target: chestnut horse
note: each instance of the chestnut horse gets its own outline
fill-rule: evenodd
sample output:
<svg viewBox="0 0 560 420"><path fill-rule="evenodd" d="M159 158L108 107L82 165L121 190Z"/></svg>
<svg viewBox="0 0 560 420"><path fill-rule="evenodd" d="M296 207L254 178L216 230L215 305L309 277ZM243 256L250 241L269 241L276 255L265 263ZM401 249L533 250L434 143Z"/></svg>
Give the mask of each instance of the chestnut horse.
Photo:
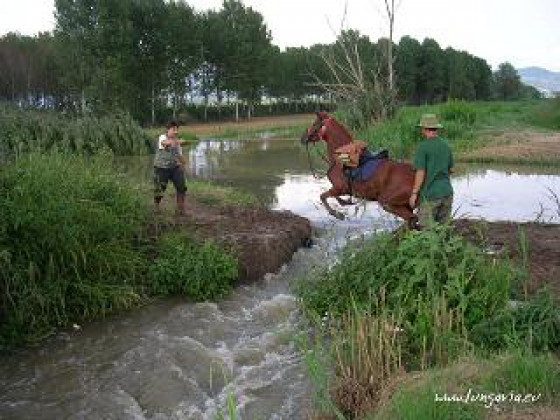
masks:
<svg viewBox="0 0 560 420"><path fill-rule="evenodd" d="M331 207L327 201L328 197L334 197L342 205L352 204L350 200L341 199L342 195L351 195L373 201L377 201L385 210L405 220L410 228L416 228L417 218L409 204L414 178L414 168L409 163L396 162L388 158L384 158L372 177L364 181L350 181L343 172L343 165L336 156L335 150L352 142L352 137L345 127L325 112L318 112L317 117L301 138L301 142L306 145L323 139L327 145L327 158L330 166L326 174L332 185L329 190L320 195L321 201L330 214L342 220L345 216Z"/></svg>

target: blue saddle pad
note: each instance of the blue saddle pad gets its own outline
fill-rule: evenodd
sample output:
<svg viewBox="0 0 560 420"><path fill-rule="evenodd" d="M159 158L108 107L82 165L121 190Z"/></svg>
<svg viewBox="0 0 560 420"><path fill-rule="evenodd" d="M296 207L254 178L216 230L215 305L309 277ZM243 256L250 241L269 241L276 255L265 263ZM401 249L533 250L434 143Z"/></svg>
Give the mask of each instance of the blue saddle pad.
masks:
<svg viewBox="0 0 560 420"><path fill-rule="evenodd" d="M373 154L366 149L360 157L359 166L355 168L345 168L345 174L353 181L365 181L373 177L373 176L380 165L388 156L387 150L383 150L377 154Z"/></svg>

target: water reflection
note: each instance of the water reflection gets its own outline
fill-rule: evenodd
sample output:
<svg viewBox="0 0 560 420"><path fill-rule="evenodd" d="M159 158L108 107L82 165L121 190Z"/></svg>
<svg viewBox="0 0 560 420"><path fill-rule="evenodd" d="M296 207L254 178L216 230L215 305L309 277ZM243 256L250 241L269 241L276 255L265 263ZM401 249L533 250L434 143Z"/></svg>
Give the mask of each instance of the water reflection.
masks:
<svg viewBox="0 0 560 420"><path fill-rule="evenodd" d="M480 169L452 180L455 191L454 207L459 216L477 217L492 221L504 220L517 221L539 221L560 223L560 206L556 200L560 195L560 175L522 174L514 172L491 169L480 170Z"/></svg>

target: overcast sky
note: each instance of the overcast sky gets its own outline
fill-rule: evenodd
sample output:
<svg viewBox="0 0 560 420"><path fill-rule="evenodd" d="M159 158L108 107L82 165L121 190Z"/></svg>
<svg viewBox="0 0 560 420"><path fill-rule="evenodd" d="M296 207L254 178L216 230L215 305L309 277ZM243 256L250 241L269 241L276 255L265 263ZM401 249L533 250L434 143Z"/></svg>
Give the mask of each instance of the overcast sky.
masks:
<svg viewBox="0 0 560 420"><path fill-rule="evenodd" d="M394 40L398 41L402 35L409 35L421 41L427 37L433 38L444 48L450 46L458 50L464 50L485 60L495 69L499 63L508 61L516 67L538 66L560 72L560 0L400 0L400 6L396 15ZM273 38L273 43L283 48L287 46L309 46L315 43L331 43L341 26L346 0L244 0L244 5L252 7L262 14ZM34 34L39 31L52 30L54 26L54 0L0 0L0 36L12 30L25 34ZM348 6L344 28L356 29L375 40L387 34L386 20L383 13L383 0L347 0ZM223 0L186 0L198 10L219 9Z"/></svg>

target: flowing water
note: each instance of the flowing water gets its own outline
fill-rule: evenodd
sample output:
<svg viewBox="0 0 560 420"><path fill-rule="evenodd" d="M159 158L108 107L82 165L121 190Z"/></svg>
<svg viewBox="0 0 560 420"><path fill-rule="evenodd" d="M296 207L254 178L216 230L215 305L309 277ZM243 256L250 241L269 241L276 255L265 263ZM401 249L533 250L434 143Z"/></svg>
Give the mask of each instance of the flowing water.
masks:
<svg viewBox="0 0 560 420"><path fill-rule="evenodd" d="M331 258L348 238L393 228L399 223L373 203L346 208L347 219L342 222L334 220L320 207L318 196L328 185L327 180L312 177L305 150L296 141L265 138L253 141L211 140L202 142L188 153L190 175L210 179L251 192L273 209L287 209L310 219L317 232L316 246L299 250L290 262L277 273L267 275L261 283L238 287L229 298L218 303L190 303L180 299L166 299L124 314L62 332L38 348L25 350L0 358L0 419L201 419L228 418L232 406L236 407L238 417L244 419L305 419L310 406L306 399L313 393L294 338L300 320L295 299L289 292L289 282ZM514 168L460 168L454 180L456 215L495 220L540 220L560 223L560 176L558 172L524 174ZM146 180L151 176L150 159L135 158L119 164L133 176ZM324 173L324 165L315 153L313 163L318 173Z"/></svg>

